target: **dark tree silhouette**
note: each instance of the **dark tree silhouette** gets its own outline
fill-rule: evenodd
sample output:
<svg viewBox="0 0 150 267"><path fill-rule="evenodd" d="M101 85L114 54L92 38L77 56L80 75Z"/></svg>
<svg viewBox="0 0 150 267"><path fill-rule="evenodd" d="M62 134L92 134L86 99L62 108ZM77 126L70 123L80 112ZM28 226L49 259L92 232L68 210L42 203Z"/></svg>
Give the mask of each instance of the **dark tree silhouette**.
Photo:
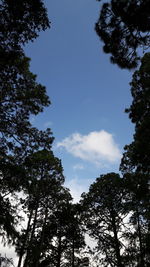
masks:
<svg viewBox="0 0 150 267"><path fill-rule="evenodd" d="M134 219L136 215L136 219L138 226L138 232L141 236L139 236L140 240L140 251L142 263L141 266L147 266L150 262L150 253L148 248L150 243L150 203L149 199L150 187L149 188L150 180L150 142L149 138L150 134L149 126L150 120L150 54L146 53L142 59L140 68L133 74L133 78L131 84L131 91L133 99L131 106L125 111L129 113L129 117L135 125L135 133L133 137L133 142L130 144L125 146L125 151L121 163L120 168L124 175L124 178L128 181L129 179L129 187L135 199L132 203L136 203L137 209L134 208ZM144 229L144 236L141 230ZM141 228L141 223L143 224Z"/></svg>
<svg viewBox="0 0 150 267"><path fill-rule="evenodd" d="M30 72L29 67L29 58L25 57L23 50L23 46L26 42L31 41L38 36L38 31L47 29L50 24L47 15L46 9L42 1L38 0L25 1L13 0L14 1L4 0L0 4L0 56L1 60L0 65L0 197L1 201L0 204L1 216L0 227L1 233L14 236L14 228L17 217L15 210L10 201L10 197L14 197L15 192L20 190L24 185L26 177L24 168L22 164L24 159L28 154L41 148L50 148L53 140L50 129L43 132L31 126L30 119L30 115L35 115L44 110L42 109L50 104L45 87L36 82L36 75Z"/></svg>
<svg viewBox="0 0 150 267"><path fill-rule="evenodd" d="M125 111L129 113L129 117L135 125L135 132L133 142L129 145L125 146L125 152L123 157L121 166L121 170L126 172L132 170L146 174L150 175L150 138L149 140L150 132L149 126L150 124L150 53L146 53L142 59L141 65L139 69L133 74L133 78L131 84L131 91L133 99L131 106Z"/></svg>
<svg viewBox="0 0 150 267"><path fill-rule="evenodd" d="M97 241L97 251L99 254L99 264L102 264L102 266L107 266L110 264L115 267L116 266L120 267L124 265L124 259L125 255L120 251L123 249L122 236L122 230L124 226L123 218L127 215L124 206L124 188L122 185L123 182L119 175L114 173L110 173L105 175L101 175L90 187L88 194L83 194L83 200L81 201L83 208L83 219L90 235L92 237Z"/></svg>
<svg viewBox="0 0 150 267"><path fill-rule="evenodd" d="M55 158L52 152L45 149L34 153L26 158L25 163L27 182L25 190L26 197L23 202L24 209L28 216L28 221L26 230L24 230L20 240L19 238L18 248L17 250L20 256L19 258L18 267L21 266L22 257L25 253L25 256L24 266L38 266L41 253L43 249L43 245L45 234L45 228L47 224L49 214L53 215L52 214L54 208L56 208L56 204L58 200L61 189L61 184L65 181L62 172L62 168L60 160L57 158Z"/></svg>
<svg viewBox="0 0 150 267"><path fill-rule="evenodd" d="M150 45L150 16L149 18L150 10L150 0L130 0L126 1L122 0L118 1L112 0L103 4L100 12L100 16L96 24L95 28L97 33L100 38L104 43L103 49L105 53L111 53L111 62L119 65L119 67L131 69L137 67L140 58L139 55L139 49L141 48L145 51Z"/></svg>
<svg viewBox="0 0 150 267"><path fill-rule="evenodd" d="M12 49L16 48L16 45L24 44L29 41L32 40L38 36L39 31L44 30L46 30L50 25L50 23L47 15L47 11L42 0L26 0L22 1L16 0L9 1L11 0L2 0L0 6L0 15L1 19L0 32L1 47L5 47L3 48L8 49L11 47Z"/></svg>
<svg viewBox="0 0 150 267"><path fill-rule="evenodd" d="M138 173L126 173L123 178L126 191L125 206L127 211L129 215L128 217L129 219L128 224L132 225L132 230L130 234L126 236L126 237L128 241L128 250L130 250L133 262L134 262L139 266L148 266L149 264L149 251L148 247L149 247L148 243L149 235L149 225L148 221L149 207L149 189L147 185L147 179L144 174Z"/></svg>

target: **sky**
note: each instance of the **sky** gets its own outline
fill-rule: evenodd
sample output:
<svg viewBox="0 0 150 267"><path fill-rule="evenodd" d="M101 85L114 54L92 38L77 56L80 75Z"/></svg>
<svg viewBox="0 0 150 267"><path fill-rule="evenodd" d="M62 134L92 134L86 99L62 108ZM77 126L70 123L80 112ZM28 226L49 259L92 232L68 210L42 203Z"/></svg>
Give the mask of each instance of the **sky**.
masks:
<svg viewBox="0 0 150 267"><path fill-rule="evenodd" d="M82 192L87 191L90 184L94 182L96 178L103 174L110 172L119 172L119 165L124 146L131 142L134 128L124 111L132 102L129 83L133 73L126 70L122 70L117 66L110 63L109 56L103 53L102 44L95 32L94 27L99 16L100 8L100 2L91 0L65 0L61 1L55 0L50 1L46 0L45 4L48 10L48 15L51 22L51 29L44 32L40 33L39 38L25 47L26 55L31 58L31 72L37 74L37 81L46 86L48 94L52 103L50 107L45 109L44 113L31 118L32 123L40 129L51 128L55 139L53 147L54 154L61 159L66 180L65 185L70 188L75 201L78 201Z"/></svg>
<svg viewBox="0 0 150 267"><path fill-rule="evenodd" d="M124 111L132 102L129 83L133 73L126 70L122 70L117 66L110 63L109 56L103 53L102 45L94 29L95 24L99 16L100 8L100 3L95 0L79 0L75 1L71 0L45 0L45 4L48 10L48 15L51 22L51 29L40 33L39 38L25 47L25 54L31 58L31 71L36 74L38 82L46 86L48 94L51 100L52 104L41 114L31 118L31 122L40 129L51 128L55 139L53 146L54 154L61 159L66 180L65 185L70 188L74 201L78 201L82 192L88 191L90 184L94 182L96 178L103 174L110 172L119 172L119 165L124 146L132 141L132 137L134 128ZM7 256L13 257L15 263L14 250L7 251ZM5 253L6 248L2 248L0 251Z"/></svg>

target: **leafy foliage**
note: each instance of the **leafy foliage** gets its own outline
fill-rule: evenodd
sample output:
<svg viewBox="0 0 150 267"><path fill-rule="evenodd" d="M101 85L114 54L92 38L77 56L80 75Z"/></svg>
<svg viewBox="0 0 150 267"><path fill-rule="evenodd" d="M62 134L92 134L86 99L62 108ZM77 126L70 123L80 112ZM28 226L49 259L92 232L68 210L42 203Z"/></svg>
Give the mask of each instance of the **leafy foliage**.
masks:
<svg viewBox="0 0 150 267"><path fill-rule="evenodd" d="M47 12L42 0L26 0L22 1L16 0L9 1L11 0L2 0L0 4L0 15L1 19L0 34L1 45L6 47L7 45L7 50L10 46L13 47L17 44L17 45L22 43L23 44L29 41L30 40L32 40L38 36L38 32L42 30L46 30L50 25L50 23L47 16Z"/></svg>
<svg viewBox="0 0 150 267"><path fill-rule="evenodd" d="M123 224L123 218L126 214L123 201L124 197L123 190L122 181L118 174L112 173L108 173L110 174L102 175L96 179L96 182L92 184L90 188L88 193L83 195L82 203L84 212L83 215L83 219L88 230L90 235L97 240L97 250L101 255L99 258L99 264L110 264L111 261L111 266L123 266L123 255L121 255L121 249L123 248L123 244L121 241L121 236Z"/></svg>
<svg viewBox="0 0 150 267"><path fill-rule="evenodd" d="M123 156L121 166L121 170L125 172L133 170L139 172L146 174L150 174L150 143L149 139L150 133L149 127L150 123L150 54L148 53L143 56L140 68L133 74L133 78L131 84L131 91L133 99L132 103L129 109L125 111L129 113L129 117L134 124L135 122L135 131L134 138L133 142L125 147L125 152Z"/></svg>
<svg viewBox="0 0 150 267"><path fill-rule="evenodd" d="M132 219L137 226L137 234L139 242L139 258L141 262L141 266L148 266L150 262L150 256L148 247L150 242L150 207L149 194L150 189L149 185L150 181L150 163L149 159L150 155L150 143L149 139L150 133L149 129L150 115L150 54L146 53L142 59L140 68L133 74L133 78L131 84L131 91L133 99L131 106L125 111L129 113L129 117L134 124L135 122L135 133L133 137L133 142L130 144L125 146L125 151L121 163L120 168L124 175L124 178L127 182L127 186L132 197L132 205L130 205L130 209L132 209L133 214Z"/></svg>
<svg viewBox="0 0 150 267"><path fill-rule="evenodd" d="M0 3L0 14L1 18L0 33L0 55L1 59L0 66L0 196L1 200L0 204L1 214L1 220L0 224L2 235L6 234L14 240L15 226L18 215L17 217L17 211L12 207L13 199L15 202L16 196L16 192L20 191L25 186L26 180L26 175L23 163L26 156L33 152L43 148L51 149L51 145L53 140L50 128L45 131L40 131L32 126L30 122L31 114L35 115L44 110L42 109L50 104L45 87L36 82L36 75L30 72L29 67L29 59L24 54L22 46L27 42L32 40L38 36L39 30L44 30L49 27L49 22L46 10L42 1L17 1L2 0Z"/></svg>
<svg viewBox="0 0 150 267"><path fill-rule="evenodd" d="M139 48L142 48L144 51L150 44L150 37L149 33L150 29L150 20L149 16L150 10L150 5L149 0L132 0L126 1L122 0L118 1L112 0L103 4L98 21L95 27L97 33L100 38L104 43L103 49L105 53L111 53L111 62L119 65L119 67L131 69L137 67L140 58L139 55Z"/></svg>

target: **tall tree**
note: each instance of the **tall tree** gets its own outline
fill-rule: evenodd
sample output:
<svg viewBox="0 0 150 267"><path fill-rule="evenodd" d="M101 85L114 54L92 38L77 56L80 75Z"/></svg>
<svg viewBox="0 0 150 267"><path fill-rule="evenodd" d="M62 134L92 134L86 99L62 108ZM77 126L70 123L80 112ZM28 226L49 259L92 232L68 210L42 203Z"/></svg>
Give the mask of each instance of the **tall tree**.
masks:
<svg viewBox="0 0 150 267"><path fill-rule="evenodd" d="M66 188L62 187L60 191L54 190L55 197L51 201L51 206L47 206L47 218L44 229L42 226L43 230L39 236L39 241L38 239L38 235L36 236L37 248L37 253L34 253L33 249L31 254L30 259L35 255L39 253L41 246L41 237L43 237L43 241L41 253L38 264L37 266L42 267L47 266L56 267L77 267L83 258L84 257L81 252L85 246L84 237L84 233L80 223L78 211L78 207L71 202L72 198L69 192ZM36 266L34 262L30 261L30 266ZM38 225L40 222L40 217L38 220Z"/></svg>
<svg viewBox="0 0 150 267"><path fill-rule="evenodd" d="M31 114L35 115L42 111L44 106L48 106L50 102L46 93L45 87L36 82L36 76L29 71L29 59L25 57L24 53L22 49L22 45L29 41L30 41L37 37L40 30L44 30L49 27L49 21L47 15L46 8L41 0L32 0L18 1L2 0L0 6L0 14L1 18L0 31L0 54L1 58L0 69L0 122L1 122L0 133L1 157L8 153L12 153L13 147L16 141L20 144L22 135L27 136L28 131L31 126L29 120Z"/></svg>
<svg viewBox="0 0 150 267"><path fill-rule="evenodd" d="M112 173L108 173L110 174L102 175L91 185L88 193L83 195L82 203L83 207L83 219L90 235L92 237L97 241L97 251L99 254L99 263L103 266L117 266L119 267L124 266L125 257L126 255L120 251L124 251L123 232L124 222L124 218L127 214L124 208L124 189L122 185L122 180L118 174Z"/></svg>
<svg viewBox="0 0 150 267"><path fill-rule="evenodd" d="M131 84L131 92L133 99L131 106L125 112L129 113L129 117L135 125L135 132L133 142L129 145L125 146L125 152L123 157L121 166L121 170L126 172L131 170L143 173L149 175L150 173L150 138L149 140L150 132L149 126L150 124L150 53L146 53L142 59L140 68L133 74L133 78Z"/></svg>
<svg viewBox="0 0 150 267"><path fill-rule="evenodd" d="M149 246L147 242L148 241L149 231L148 221L147 218L148 212L149 206L148 208L149 196L149 189L147 186L147 182L143 174L139 173L126 173L123 178L126 191L125 205L129 215L128 218L128 223L132 226L131 228L132 230L130 234L127 238L129 246L128 245L129 250L132 250L132 257L137 265L142 267L150 265L149 264L148 254L149 249L148 248Z"/></svg>
<svg viewBox="0 0 150 267"><path fill-rule="evenodd" d="M150 132L149 128L150 118L150 54L146 53L142 59L140 68L133 74L133 78L131 84L131 91L133 99L131 106L125 111L129 113L129 117L135 125L135 133L133 137L133 142L130 144L125 146L125 151L122 159L120 168L124 175L125 179L130 181L130 188L132 188L132 193L136 201L136 205L143 208L139 210L133 214L139 214L140 217L142 217L142 221L137 218L139 227L140 225L140 220L143 224L142 229L144 229L146 225L146 231L143 236L141 231L141 250L145 264L149 264L150 260L150 253L148 248L150 243L150 204L149 197L150 186L149 188L150 180L150 138L149 140ZM142 240L144 240L144 252L143 249ZM140 199L139 196L139 191L140 193ZM143 266L148 266L146 265L140 265Z"/></svg>
<svg viewBox="0 0 150 267"><path fill-rule="evenodd" d="M5 213L1 213L1 230L10 234L10 225L13 232L15 218L10 199L15 190L19 191L23 186L25 179L25 173L22 164L23 160L28 154L41 148L50 148L53 140L51 136L51 131L47 130L43 132L33 128L30 122L30 115L36 115L42 111L44 107L49 105L50 103L45 87L36 82L36 75L30 72L29 67L29 58L25 57L22 46L27 42L32 40L37 37L40 30L44 30L50 26L46 9L42 1L28 0L22 1L14 0L16 1L3 0L0 4L0 15L1 19L0 28L0 55L1 59L0 66L0 176L1 174L0 185L1 211L3 211L5 206ZM7 214L7 224L6 221L6 216Z"/></svg>
<svg viewBox="0 0 150 267"><path fill-rule="evenodd" d="M64 216L67 220L66 221L66 238L67 246L64 252L64 261L62 262L62 266L65 267L69 267L69 266L73 267L77 267L81 258L81 250L85 248L85 242L84 237L85 233L84 233L81 221L80 211L80 207L79 204L73 204L71 203L67 208L65 213Z"/></svg>
<svg viewBox="0 0 150 267"><path fill-rule="evenodd" d="M24 207L28 215L28 221L26 230L23 233L21 239L21 244L19 244L18 251L20 256L19 258L18 267L21 265L22 258L25 252L26 255L24 263L24 266L31 266L32 263L34 267L35 266L39 266L39 261L43 246L46 225L50 214L52 214L53 210L56 205L55 202L57 203L59 193L61 190L61 184L63 183L64 179L62 172L62 167L60 162L61 161L54 157L52 152L45 149L32 154L27 157L25 161L26 174L28 178L25 191L26 197L24 201Z"/></svg>
<svg viewBox="0 0 150 267"><path fill-rule="evenodd" d="M55 208L53 215L49 220L49 224L47 225L46 232L45 241L44 243L45 251L43 254L43 259L41 262L40 266L48 266L48 263L50 266L65 267L70 267L68 266L74 267L78 266L78 261L80 257L80 250L85 246L84 239L84 234L81 228L78 216L77 215L77 206L72 204L71 201L72 199L68 190L63 189L60 195Z"/></svg>
<svg viewBox="0 0 150 267"><path fill-rule="evenodd" d="M0 116L1 126L0 131L1 135L1 151L8 149L8 151L12 149L13 143L6 140L13 137L14 140L18 140L21 135L26 134L30 125L29 120L30 115L34 114L35 115L42 111L44 107L49 105L50 103L49 99L46 93L45 87L36 82L36 75L30 72L29 67L29 58L25 57L22 47L25 43L32 40L37 37L40 30L44 30L49 27L49 21L47 15L46 8L41 0L27 0L23 1L15 0L12 1L8 0L2 0L0 6L0 14L1 18L0 31L0 55L1 59L0 68Z"/></svg>

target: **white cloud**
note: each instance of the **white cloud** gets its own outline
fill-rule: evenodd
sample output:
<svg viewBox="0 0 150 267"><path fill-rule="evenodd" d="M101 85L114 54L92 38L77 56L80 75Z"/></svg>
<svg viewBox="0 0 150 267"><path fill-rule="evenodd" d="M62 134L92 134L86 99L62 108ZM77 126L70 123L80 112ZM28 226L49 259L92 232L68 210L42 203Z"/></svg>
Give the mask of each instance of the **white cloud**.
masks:
<svg viewBox="0 0 150 267"><path fill-rule="evenodd" d="M80 183L77 177L75 178L74 178L66 182L65 186L69 188L70 190L70 192L73 198L73 201L74 203L79 202L80 198L82 193L88 190L88 184L86 183L84 183L84 185Z"/></svg>
<svg viewBox="0 0 150 267"><path fill-rule="evenodd" d="M117 145L114 140L113 135L103 130L99 131L95 131L91 132L87 135L82 135L78 133L75 133L64 139L62 141L57 143L57 147L61 147L65 148L67 152L71 153L72 155L81 159L84 160L88 161L97 165L104 165L107 163L114 163L121 159L121 153Z"/></svg>
<svg viewBox="0 0 150 267"><path fill-rule="evenodd" d="M83 170L84 168L85 167L81 164L75 164L73 167L74 170Z"/></svg>

